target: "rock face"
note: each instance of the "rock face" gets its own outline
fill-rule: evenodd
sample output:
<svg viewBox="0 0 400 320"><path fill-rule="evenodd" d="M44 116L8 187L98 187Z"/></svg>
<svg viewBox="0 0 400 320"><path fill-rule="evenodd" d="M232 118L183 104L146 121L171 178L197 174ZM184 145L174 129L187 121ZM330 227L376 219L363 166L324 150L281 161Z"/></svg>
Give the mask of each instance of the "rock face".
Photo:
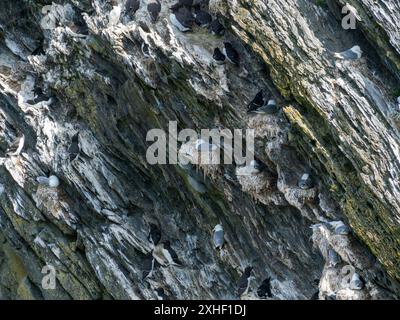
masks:
<svg viewBox="0 0 400 320"><path fill-rule="evenodd" d="M6 0L0 5L0 299L157 299L161 287L168 297L179 299L235 299L238 281L247 266L253 267L249 290L241 299L259 299L257 288L270 276L272 299L394 299L400 296L400 217L398 108L395 97L400 95L400 7L398 1L347 0L359 14L356 30L344 30L341 26L343 0L211 0L202 2L202 8L219 17L226 29L224 37L212 36L206 28L194 27L191 32L181 33L170 21L170 8L176 1L163 1L157 21L153 23L144 0L136 12L126 11L125 0L57 1ZM235 165L150 165L146 158L148 130L158 128L168 131L169 121L176 121L179 129L255 129L255 157L263 168L258 174L242 175L246 168ZM246 114L247 105L262 88L267 98L276 100L280 110L274 115ZM223 48L223 41L230 41L239 53L241 63L216 65L212 57L215 47ZM166 240L180 260L179 265L154 263L154 269L146 276L152 258ZM363 49L363 57L355 61L335 60L333 52L341 52L357 44ZM226 243L221 253L213 247L213 229L218 222L223 226ZM298 187L298 181L306 171L313 177L314 187L304 190ZM23 135L25 144L19 154L10 154L11 143ZM59 184L38 183L37 177L57 176ZM197 150L191 144L178 145L191 158ZM149 237L150 230L161 233L160 243ZM55 284L49 288L47 281L55 270Z"/></svg>

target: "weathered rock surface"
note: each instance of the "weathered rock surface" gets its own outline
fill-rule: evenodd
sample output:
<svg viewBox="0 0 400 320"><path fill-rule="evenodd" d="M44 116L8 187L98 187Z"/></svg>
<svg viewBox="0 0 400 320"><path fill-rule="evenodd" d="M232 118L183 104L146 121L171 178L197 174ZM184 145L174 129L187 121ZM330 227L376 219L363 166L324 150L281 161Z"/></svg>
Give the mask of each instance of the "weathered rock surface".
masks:
<svg viewBox="0 0 400 320"><path fill-rule="evenodd" d="M162 1L162 10L156 23L152 23L144 0L135 15L125 12L124 0L60 1L52 5L45 1L18 0L0 2L0 183L4 188L0 195L0 299L157 299L156 289L163 288L167 295L179 299L236 299L236 283L245 268L251 264L254 269L249 291L242 299L258 299L257 289L264 279L271 277L272 299L309 299L317 294L320 299L393 299L399 297L400 268L399 137L395 99L400 87L399 3L395 0L375 1L348 0L361 16L355 31L342 30L340 20L341 0L210 0L202 3L214 16L219 15L227 30L224 37L212 36L206 29L196 28L190 33L180 33L169 21L169 8L175 1ZM242 176L243 168L234 164L205 166L151 165L146 161L146 133L155 127L168 131L169 121L177 121L179 129L256 129L256 159L265 167L258 175ZM144 266L155 246L148 237L151 223L161 230L161 241L169 240L182 265L156 266L151 274L143 280ZM282 108L276 115L247 115L246 106L261 88ZM225 38L237 47L241 58L240 65L216 65L212 59L214 47L222 47ZM364 52L363 58L353 62L335 60L332 54L349 48L359 44ZM224 226L226 245L222 253L213 248L212 230L218 222ZM56 288L45 289L42 268L47 265L56 269ZM8 146L23 133L26 141L20 155L7 155ZM296 185L304 172L311 172L316 186L306 191ZM58 188L38 183L36 177L56 175L60 181ZM352 229L349 234L336 234L331 221L342 221ZM361 290L351 289L350 280L354 272L360 275L363 285ZM77 156L70 147L77 132L79 145ZM185 151L192 157L193 147L184 145ZM332 251L337 254L337 261L331 261Z"/></svg>

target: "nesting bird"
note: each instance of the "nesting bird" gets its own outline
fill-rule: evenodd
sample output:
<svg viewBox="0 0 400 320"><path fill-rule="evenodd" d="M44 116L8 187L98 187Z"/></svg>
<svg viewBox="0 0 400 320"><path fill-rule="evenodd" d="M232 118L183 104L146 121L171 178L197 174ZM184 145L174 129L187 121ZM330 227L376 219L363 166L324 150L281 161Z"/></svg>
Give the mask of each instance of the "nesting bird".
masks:
<svg viewBox="0 0 400 320"><path fill-rule="evenodd" d="M298 187L303 190L307 190L312 188L314 187L314 183L310 174L306 173L304 173L300 179L298 183Z"/></svg>
<svg viewBox="0 0 400 320"><path fill-rule="evenodd" d="M276 114L278 111L278 107L275 100L274 99L270 99L267 103L252 112L259 114L270 114L268 115Z"/></svg>
<svg viewBox="0 0 400 320"><path fill-rule="evenodd" d="M218 224L214 227L213 232L214 230L213 239L214 246L217 250L221 250L224 244L224 232L223 228L221 224Z"/></svg>
<svg viewBox="0 0 400 320"><path fill-rule="evenodd" d="M173 300L172 297L168 296L165 292L163 288L160 287L155 289L158 300Z"/></svg>
<svg viewBox="0 0 400 320"><path fill-rule="evenodd" d="M213 144L211 144L202 139L198 139L195 146L196 150L202 152L211 151L215 151L217 148L217 146Z"/></svg>
<svg viewBox="0 0 400 320"><path fill-rule="evenodd" d="M260 164L257 160L252 160L250 163L250 174L253 175L259 174L261 172L262 168Z"/></svg>
<svg viewBox="0 0 400 320"><path fill-rule="evenodd" d="M345 51L338 53L334 53L335 58L343 60L356 60L361 58L362 56L362 51L360 47L360 46L357 45Z"/></svg>
<svg viewBox="0 0 400 320"><path fill-rule="evenodd" d="M51 188L56 188L59 186L60 182L57 176L51 175L50 177L46 177L40 176L36 178L37 182L41 185L43 185L47 186Z"/></svg>
<svg viewBox="0 0 400 320"><path fill-rule="evenodd" d="M193 25L195 21L191 11L185 7L181 7L178 9L174 9L172 13L170 15L170 20L173 25L180 31L183 32L187 32L192 30Z"/></svg>
<svg viewBox="0 0 400 320"><path fill-rule="evenodd" d="M249 103L247 110L248 113L252 112L263 106L265 102L264 99L264 95L263 90L260 90L256 95L253 100Z"/></svg>
<svg viewBox="0 0 400 320"><path fill-rule="evenodd" d="M218 36L222 36L224 34L225 30L224 26L221 24L218 18L217 18L211 22L210 26L210 30L211 34Z"/></svg>
<svg viewBox="0 0 400 320"><path fill-rule="evenodd" d="M157 21L159 14L161 10L161 4L159 0L149 0L147 7L147 9L151 18L152 22L154 23Z"/></svg>
<svg viewBox="0 0 400 320"><path fill-rule="evenodd" d="M139 8L140 6L140 0L127 0L125 4L125 13L129 15L134 15Z"/></svg>
<svg viewBox="0 0 400 320"><path fill-rule="evenodd" d="M215 48L214 51L213 55L213 59L215 62L215 63L220 65L224 64L226 60L226 56L223 54L219 48Z"/></svg>
<svg viewBox="0 0 400 320"><path fill-rule="evenodd" d="M27 101L27 103L33 105L43 101L49 100L47 99L49 98L45 95L40 87L37 87L33 89L34 94L34 98L30 100Z"/></svg>
<svg viewBox="0 0 400 320"><path fill-rule="evenodd" d="M190 9L193 4L193 0L178 0L177 4L176 2L172 7L169 8L172 10L176 10L180 8L185 7L189 9Z"/></svg>
<svg viewBox="0 0 400 320"><path fill-rule="evenodd" d="M19 156L24 146L25 142L25 136L21 131L16 138L12 141L6 152L6 156Z"/></svg>
<svg viewBox="0 0 400 320"><path fill-rule="evenodd" d="M229 62L235 65L239 65L240 61L239 53L237 51L234 47L230 42L224 42L224 47L223 51L227 58Z"/></svg>
<svg viewBox="0 0 400 320"><path fill-rule="evenodd" d="M142 268L142 280L146 279L147 277L151 277L152 273L154 269L155 261L154 257L150 254L144 258Z"/></svg>
<svg viewBox="0 0 400 320"><path fill-rule="evenodd" d="M270 298L274 295L272 295L271 286L271 278L269 277L265 279L264 279L260 286L258 287L257 291L257 295L261 298L266 298L266 297Z"/></svg>
<svg viewBox="0 0 400 320"><path fill-rule="evenodd" d="M336 235L348 235L350 232L350 228L345 224L341 221L333 221L328 224L333 228Z"/></svg>
<svg viewBox="0 0 400 320"><path fill-rule="evenodd" d="M71 162L77 158L80 152L79 141L79 132L72 137L70 146L69 146L68 150L69 158Z"/></svg>
<svg viewBox="0 0 400 320"><path fill-rule="evenodd" d="M249 290L250 284L252 278L251 275L253 269L251 266L247 266L249 267L246 267L243 273L239 279L237 285L237 293L240 298L243 294L247 294L248 290Z"/></svg>
<svg viewBox="0 0 400 320"><path fill-rule="evenodd" d="M362 290L364 286L364 284L359 274L355 273L352 276L350 283L350 289L355 290Z"/></svg>
<svg viewBox="0 0 400 320"><path fill-rule="evenodd" d="M148 240L155 246L158 244L161 239L161 232L157 225L150 223L149 226L150 226L150 230L148 236Z"/></svg>
<svg viewBox="0 0 400 320"><path fill-rule="evenodd" d="M329 249L328 252L328 264L330 267L334 267L341 262L341 258L340 257L337 253L337 252L332 249Z"/></svg>
<svg viewBox="0 0 400 320"><path fill-rule="evenodd" d="M195 7L194 5L194 12L195 22L198 26L203 27L208 27L212 21L212 17L209 13L205 11L200 9L200 5L196 5Z"/></svg>
<svg viewBox="0 0 400 320"><path fill-rule="evenodd" d="M169 265L178 266L182 264L179 260L178 256L174 250L172 248L169 241L167 240L157 245L154 249L152 254L158 263L164 266L171 266Z"/></svg>

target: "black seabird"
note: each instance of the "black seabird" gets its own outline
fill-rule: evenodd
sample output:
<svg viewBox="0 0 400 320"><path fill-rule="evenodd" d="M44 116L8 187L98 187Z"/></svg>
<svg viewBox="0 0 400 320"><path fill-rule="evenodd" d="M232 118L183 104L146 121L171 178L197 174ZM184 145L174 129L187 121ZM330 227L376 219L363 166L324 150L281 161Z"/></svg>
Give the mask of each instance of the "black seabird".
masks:
<svg viewBox="0 0 400 320"><path fill-rule="evenodd" d="M227 58L232 64L239 65L240 60L239 55L239 54L230 42L224 42L224 52Z"/></svg>
<svg viewBox="0 0 400 320"><path fill-rule="evenodd" d="M313 188L314 186L313 180L312 179L309 173L304 173L298 183L298 187L303 190L307 190Z"/></svg>
<svg viewBox="0 0 400 320"><path fill-rule="evenodd" d="M214 51L213 56L213 60L218 64L224 64L226 60L226 56L223 54L219 48L215 48Z"/></svg>
<svg viewBox="0 0 400 320"><path fill-rule="evenodd" d="M73 136L71 140L71 144L68 150L69 157L70 161L71 161L75 160L78 156L80 151L79 142L79 132Z"/></svg>
<svg viewBox="0 0 400 320"><path fill-rule="evenodd" d="M167 259L170 265L181 265L181 263L176 253L172 248L170 244L170 241L167 240L163 242L163 250L165 258Z"/></svg>
<svg viewBox="0 0 400 320"><path fill-rule="evenodd" d="M217 18L211 22L210 27L210 32L214 35L218 36L222 36L224 34L225 30L224 26L221 24L218 18Z"/></svg>
<svg viewBox="0 0 400 320"><path fill-rule="evenodd" d="M212 21L212 17L209 13L205 11L200 9L200 5L196 5L195 7L194 5L194 15L196 24L201 27L207 27Z"/></svg>
<svg viewBox="0 0 400 320"><path fill-rule="evenodd" d="M149 0L149 2L147 6L147 8L153 23L154 23L157 21L159 14L161 10L161 4L159 0Z"/></svg>
<svg viewBox="0 0 400 320"><path fill-rule="evenodd" d="M186 8L190 9L193 4L193 0L180 0L171 7L169 8L172 10L176 10L182 7L186 7Z"/></svg>
<svg viewBox="0 0 400 320"><path fill-rule="evenodd" d="M160 300L174 300L174 299L166 294L164 289L160 287L161 288L157 288L155 289L157 296L157 298Z"/></svg>
<svg viewBox="0 0 400 320"><path fill-rule="evenodd" d="M129 15L134 15L139 8L140 6L140 0L127 0L125 6L125 13Z"/></svg>
<svg viewBox="0 0 400 320"><path fill-rule="evenodd" d="M40 87L37 87L33 89L34 95L34 99L28 100L27 103L33 105L43 101L47 101L49 98L45 95Z"/></svg>
<svg viewBox="0 0 400 320"><path fill-rule="evenodd" d="M257 294L260 298L264 298L268 297L270 298L273 296L271 290L271 278L269 277L263 280L263 281L257 290Z"/></svg>
<svg viewBox="0 0 400 320"><path fill-rule="evenodd" d="M237 285L237 293L239 297L243 295L241 294L247 293L247 292L249 288L251 277L251 273L253 269L251 266L247 266L249 267L246 267L244 272L239 279Z"/></svg>
<svg viewBox="0 0 400 320"><path fill-rule="evenodd" d="M256 95L253 100L249 103L247 111L248 113L256 110L264 105L265 101L264 102L264 97L263 90L260 90Z"/></svg>
<svg viewBox="0 0 400 320"><path fill-rule="evenodd" d="M174 10L173 11L170 16L171 23L176 27L182 32L192 31L191 30L195 21L191 11L185 7L181 7L180 9Z"/></svg>
<svg viewBox="0 0 400 320"><path fill-rule="evenodd" d="M147 277L151 276L153 269L154 269L155 261L154 257L150 254L144 258L142 268L142 280L146 279Z"/></svg>
<svg viewBox="0 0 400 320"><path fill-rule="evenodd" d="M150 223L149 226L150 226L150 230L148 236L148 240L153 243L154 246L156 246L159 242L161 239L161 232L157 225Z"/></svg>

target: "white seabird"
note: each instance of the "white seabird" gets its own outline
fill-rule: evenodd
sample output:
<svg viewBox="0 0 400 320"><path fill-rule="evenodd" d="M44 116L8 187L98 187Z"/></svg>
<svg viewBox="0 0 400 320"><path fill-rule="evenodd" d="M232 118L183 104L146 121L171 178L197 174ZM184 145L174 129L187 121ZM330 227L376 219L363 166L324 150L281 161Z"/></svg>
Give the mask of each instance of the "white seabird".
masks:
<svg viewBox="0 0 400 320"><path fill-rule="evenodd" d="M214 230L213 238L214 246L217 250L221 250L224 244L224 232L223 228L221 224L218 224L214 227L213 232Z"/></svg>
<svg viewBox="0 0 400 320"><path fill-rule="evenodd" d="M45 185L51 188L57 188L59 185L60 183L59 178L53 175L49 177L40 176L36 178L36 181L41 185Z"/></svg>
<svg viewBox="0 0 400 320"><path fill-rule="evenodd" d="M363 53L360 47L360 46L357 45L345 51L338 53L334 53L335 58L337 58L343 60L356 60L361 58Z"/></svg>

